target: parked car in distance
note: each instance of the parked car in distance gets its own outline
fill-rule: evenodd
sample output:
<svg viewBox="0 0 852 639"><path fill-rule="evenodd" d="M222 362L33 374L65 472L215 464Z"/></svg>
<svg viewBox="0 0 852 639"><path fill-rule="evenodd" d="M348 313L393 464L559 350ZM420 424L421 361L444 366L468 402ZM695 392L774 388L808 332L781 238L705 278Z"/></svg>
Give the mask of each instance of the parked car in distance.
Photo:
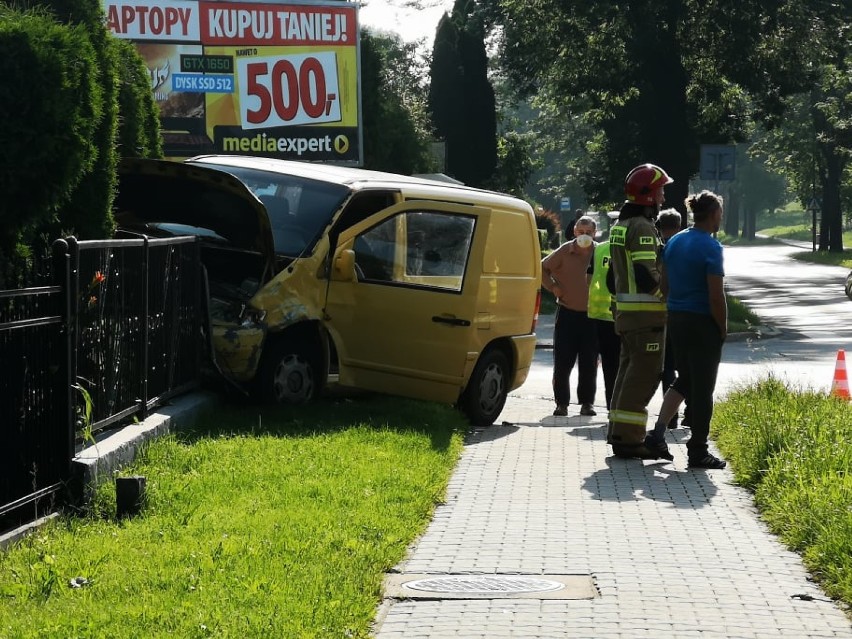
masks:
<svg viewBox="0 0 852 639"><path fill-rule="evenodd" d="M852 300L852 271L850 271L846 278L845 283L845 287L844 285L846 295Z"/></svg>
<svg viewBox="0 0 852 639"><path fill-rule="evenodd" d="M458 405L475 425L488 425L498 418L509 392L525 382L535 349L534 327L540 301L540 256L534 215L529 205L511 196L438 181L344 167L241 156L207 155L180 162L132 159L122 162L114 215L122 231L160 236L192 234L198 236L209 290L210 332L216 369L228 380L268 401L296 403L313 399L327 383Z"/></svg>

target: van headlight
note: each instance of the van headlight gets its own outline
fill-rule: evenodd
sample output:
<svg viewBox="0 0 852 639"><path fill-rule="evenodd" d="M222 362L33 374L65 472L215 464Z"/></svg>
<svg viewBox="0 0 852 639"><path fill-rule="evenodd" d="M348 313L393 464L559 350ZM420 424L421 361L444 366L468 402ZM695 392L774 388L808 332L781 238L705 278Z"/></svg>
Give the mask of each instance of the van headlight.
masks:
<svg viewBox="0 0 852 639"><path fill-rule="evenodd" d="M245 304L240 308L239 318L239 322L242 327L251 327L262 323L265 319L267 311L254 308Z"/></svg>

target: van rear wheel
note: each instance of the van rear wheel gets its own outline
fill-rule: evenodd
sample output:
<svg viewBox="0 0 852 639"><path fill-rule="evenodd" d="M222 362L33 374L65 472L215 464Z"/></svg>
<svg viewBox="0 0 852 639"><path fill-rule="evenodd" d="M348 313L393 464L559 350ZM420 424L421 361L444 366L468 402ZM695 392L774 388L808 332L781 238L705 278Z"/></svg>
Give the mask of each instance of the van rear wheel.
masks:
<svg viewBox="0 0 852 639"><path fill-rule="evenodd" d="M315 351L310 346L296 345L286 340L275 344L265 355L257 377L258 388L261 398L269 403L280 404L301 404L313 400L319 393L322 384L320 376L321 370L320 360Z"/></svg>
<svg viewBox="0 0 852 639"><path fill-rule="evenodd" d="M503 409L507 398L510 375L510 368L508 358L501 350L492 349L483 354L477 364L459 403L459 407L474 426L488 426L493 424Z"/></svg>

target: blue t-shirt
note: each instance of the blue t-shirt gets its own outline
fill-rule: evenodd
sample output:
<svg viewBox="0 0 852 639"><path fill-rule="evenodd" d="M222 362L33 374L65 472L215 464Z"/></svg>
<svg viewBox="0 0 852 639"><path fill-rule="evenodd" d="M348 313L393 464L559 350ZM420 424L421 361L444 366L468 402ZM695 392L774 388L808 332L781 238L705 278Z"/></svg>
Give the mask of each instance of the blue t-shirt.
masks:
<svg viewBox="0 0 852 639"><path fill-rule="evenodd" d="M710 315L710 309L707 276L712 275L724 276L722 245L706 231L691 227L678 233L669 239L664 248L663 256L669 288L667 300L668 311L683 311Z"/></svg>

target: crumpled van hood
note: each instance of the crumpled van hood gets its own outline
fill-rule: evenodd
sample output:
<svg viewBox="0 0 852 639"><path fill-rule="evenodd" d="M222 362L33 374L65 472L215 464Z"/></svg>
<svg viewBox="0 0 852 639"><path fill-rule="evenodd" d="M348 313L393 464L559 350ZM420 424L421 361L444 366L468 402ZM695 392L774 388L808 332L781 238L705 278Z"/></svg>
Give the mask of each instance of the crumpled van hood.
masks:
<svg viewBox="0 0 852 639"><path fill-rule="evenodd" d="M259 199L236 177L223 171L196 165L169 161L130 158L122 160L119 167L119 186L114 205L114 215L119 228L158 237L166 235L197 235L201 241L235 249L259 253L265 266L265 280L272 275L274 264L273 238L267 211Z"/></svg>

